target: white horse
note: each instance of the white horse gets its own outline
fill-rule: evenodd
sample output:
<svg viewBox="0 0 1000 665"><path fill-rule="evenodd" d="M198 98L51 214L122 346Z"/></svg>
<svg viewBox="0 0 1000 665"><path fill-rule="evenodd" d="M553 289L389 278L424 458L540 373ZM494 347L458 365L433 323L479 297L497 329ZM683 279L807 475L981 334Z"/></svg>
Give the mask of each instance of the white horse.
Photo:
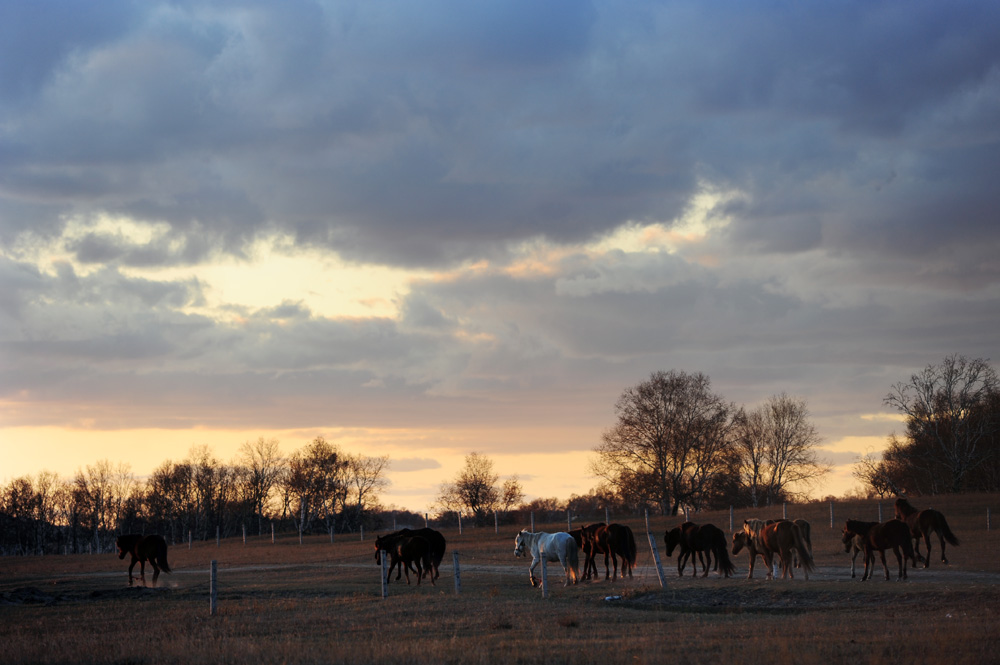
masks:
<svg viewBox="0 0 1000 665"><path fill-rule="evenodd" d="M571 578L574 585L578 582L579 574L578 547L573 537L565 532L550 533L522 531L516 536L514 553L516 557L527 556L526 550L532 555L532 562L529 568L529 576L532 586L536 586L538 582L534 575L534 570L543 557L549 562L558 561L564 568L566 578L564 586L569 586Z"/></svg>

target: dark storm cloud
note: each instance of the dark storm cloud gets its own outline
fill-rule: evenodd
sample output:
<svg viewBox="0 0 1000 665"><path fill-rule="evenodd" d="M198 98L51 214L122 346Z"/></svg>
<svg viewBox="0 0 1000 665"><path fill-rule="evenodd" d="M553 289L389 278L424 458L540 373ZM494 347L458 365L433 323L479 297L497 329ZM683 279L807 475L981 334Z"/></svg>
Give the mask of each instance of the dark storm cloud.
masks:
<svg viewBox="0 0 1000 665"><path fill-rule="evenodd" d="M928 251L945 223L956 231L945 241L957 245L975 238L998 240L988 212L998 202L985 175L1000 167L995 127L984 136L1000 108L995 4L860 3L817 6L769 4L523 2L481 3L299 3L268 4L131 4L83 11L75 4L5 3L3 24L18 37L3 41L2 102L0 213L5 238L24 228L52 228L60 214L114 212L172 224L180 235L206 236L213 247L235 253L261 229L285 228L304 242L333 247L347 256L408 265L428 265L486 256L508 243L537 235L574 242L628 220L669 220L680 212L702 179L749 193L732 236L753 251L791 253L822 247L836 252L876 247L887 252ZM118 257L125 261L202 261L206 251L181 256Z"/></svg>

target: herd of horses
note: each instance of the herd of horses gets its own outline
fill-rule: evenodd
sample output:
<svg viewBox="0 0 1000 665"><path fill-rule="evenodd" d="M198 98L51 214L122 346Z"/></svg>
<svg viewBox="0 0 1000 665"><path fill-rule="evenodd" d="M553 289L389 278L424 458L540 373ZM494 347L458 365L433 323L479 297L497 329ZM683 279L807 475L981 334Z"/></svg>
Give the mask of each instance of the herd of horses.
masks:
<svg viewBox="0 0 1000 665"><path fill-rule="evenodd" d="M632 577L637 551L633 532L628 525L596 523L566 532L555 533L520 531L515 538L515 556L532 556L528 577L533 587L538 585L535 570L541 561L561 563L565 574L565 586L598 577L597 556L604 555L605 580ZM847 520L841 533L845 552L852 554L851 573L854 578L857 554L864 553L865 566L862 581L870 579L874 569L875 552L879 554L886 581L890 579L885 552L892 549L898 563L897 580L907 580L907 561L916 567L919 559L929 568L932 534L938 535L943 563L947 564L946 544L960 545L943 514L933 509L917 510L904 498L895 501L895 517L883 523ZM783 578L794 578L794 568L800 568L805 578L815 569L812 553L810 524L804 520L754 520L745 520L742 528L731 536L731 552L734 557L745 549L750 557L748 578L752 578L757 557L763 560L767 568L767 579L773 579L775 555L780 563ZM440 532L430 528L400 530L375 538L375 562L382 566L382 555L388 556L387 583L395 569L397 582L404 574L409 585L411 572L415 572L417 585L426 576L434 585L446 548L446 540ZM702 577L707 577L710 568L726 579L736 572L729 554L730 543L721 529L713 525L685 522L663 534L667 557L678 551L677 575L682 576L689 560L694 575L698 576L698 562L702 567ZM130 554L129 585L133 585L133 568L140 563L140 579L145 586L145 562L149 562L153 569L152 586L156 586L160 571L171 573L167 558L167 544L161 535L121 535L116 542L119 560ZM585 554L583 577L579 572L579 554ZM926 548L926 558L919 553L922 539Z"/></svg>

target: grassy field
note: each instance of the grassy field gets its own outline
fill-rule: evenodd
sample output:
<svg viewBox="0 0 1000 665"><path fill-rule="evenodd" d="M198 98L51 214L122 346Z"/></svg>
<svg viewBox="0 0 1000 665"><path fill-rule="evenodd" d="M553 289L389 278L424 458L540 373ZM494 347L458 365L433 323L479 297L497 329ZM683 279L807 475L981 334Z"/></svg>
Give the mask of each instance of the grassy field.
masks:
<svg viewBox="0 0 1000 665"><path fill-rule="evenodd" d="M127 563L110 554L0 558L0 663L106 663L110 664L203 663L659 663L663 662L876 663L996 663L1000 647L1000 525L987 532L987 508L1000 505L998 494L913 499L914 506L942 510L962 544L948 549L949 565L942 565L936 538L930 568L911 571L908 583L884 582L879 566L873 581L851 580L849 559L840 546L840 528L846 518L877 520L876 502L837 503L834 507L835 528L830 528L830 504L788 505L788 517L811 521L817 571L808 579L766 581L760 564L754 580L746 580L747 560L741 553L734 579L677 577L675 560L663 557L662 533L683 519L651 518L665 573L665 587L660 586L642 519L611 518L632 525L640 551L634 579L561 587L559 565L549 566L550 596L546 599L528 584L526 560L513 558L514 527L443 531L450 542L436 586L390 582L388 598L383 600L371 533L363 543L355 537L285 539L256 538L170 547L171 574L161 575L159 589L127 587ZM209 571L212 559L218 562L218 612L210 616ZM713 523L728 531L729 511L692 515L693 521ZM781 517L781 508L760 511L736 510L733 516L737 528L746 517ZM461 593L456 594L451 554L459 551ZM535 528L552 531L566 529L564 522ZM882 516L891 517L891 503L885 502Z"/></svg>

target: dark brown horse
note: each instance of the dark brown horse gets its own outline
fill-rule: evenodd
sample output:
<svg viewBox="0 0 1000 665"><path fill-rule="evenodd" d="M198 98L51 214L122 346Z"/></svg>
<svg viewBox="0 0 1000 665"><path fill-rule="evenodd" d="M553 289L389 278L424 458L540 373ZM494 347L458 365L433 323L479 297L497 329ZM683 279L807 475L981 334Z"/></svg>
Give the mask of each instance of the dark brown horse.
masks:
<svg viewBox="0 0 1000 665"><path fill-rule="evenodd" d="M607 557L611 557L614 568L614 576L610 579L618 579L618 558L621 558L621 577L624 578L627 572L628 577L632 578L632 570L635 564L637 551L633 532L629 526L612 522L605 527L597 530L597 541L605 552L605 563L607 575Z"/></svg>
<svg viewBox="0 0 1000 665"><path fill-rule="evenodd" d="M707 576L714 556L716 569L727 578L736 570L727 553L726 537L723 531L711 524L698 525L692 522L686 522L681 525L665 532L664 537L667 556L671 556L674 549L679 546L680 550L678 561L678 576L682 575L687 559L691 558L693 575L697 576L697 566L695 555L701 560L703 568L703 577Z"/></svg>
<svg viewBox="0 0 1000 665"><path fill-rule="evenodd" d="M421 537L427 541L431 549L431 566L424 570L423 575L432 575L435 580L439 577L439 566L446 550L446 540L441 533L433 529L425 527L418 529L405 528L377 538L375 546L377 560L382 540L387 544L398 537L407 536ZM397 571L397 581L399 578L399 571Z"/></svg>
<svg viewBox="0 0 1000 665"><path fill-rule="evenodd" d="M605 549L605 544L598 539L598 532L606 527L606 523L594 523L567 532L574 538L578 547L585 553L585 563L583 575L581 579L585 580L598 577L598 573L595 559L597 554L605 554L606 579L610 576L608 562L608 553Z"/></svg>
<svg viewBox="0 0 1000 665"><path fill-rule="evenodd" d="M891 548L897 559L899 569L897 581L908 579L906 560L912 560L915 568L916 561L910 539L909 527L901 520L893 519L883 523L847 520L843 532L842 541L846 544L857 535L863 539L865 555L865 570L861 581L869 580L874 569L874 551L879 552L886 580L890 578L889 571L886 561L885 550Z"/></svg>
<svg viewBox="0 0 1000 665"><path fill-rule="evenodd" d="M145 587L144 565L147 559L153 568L152 586L155 587L161 568L164 572L171 573L167 558L167 546L163 537L155 534L146 536L138 534L128 534L117 537L116 544L119 559L124 559L127 553L131 555L131 560L129 568L129 586L133 585L133 570L136 563L140 563L140 580Z"/></svg>
<svg viewBox="0 0 1000 665"><path fill-rule="evenodd" d="M930 509L919 510L914 507L904 498L898 498L895 503L895 517L905 522L910 529L914 542L915 557L925 562L924 568L929 567L931 548L930 533L937 533L941 548L942 563L948 564L945 550L946 542L956 546L960 544L958 539L951 531L943 514L936 510ZM926 559L920 554L919 545L922 537L927 548L927 555Z"/></svg>
<svg viewBox="0 0 1000 665"><path fill-rule="evenodd" d="M413 570L417 576L417 584L419 586L425 571L433 573L433 557L431 544L424 537L408 535L381 536L376 539L376 563L381 564L381 552L385 551L389 554L390 564L386 579L388 584L393 568L397 569L396 579L399 580L401 572L405 574L407 584L410 584L409 572ZM431 585L435 585L435 576L430 574Z"/></svg>

